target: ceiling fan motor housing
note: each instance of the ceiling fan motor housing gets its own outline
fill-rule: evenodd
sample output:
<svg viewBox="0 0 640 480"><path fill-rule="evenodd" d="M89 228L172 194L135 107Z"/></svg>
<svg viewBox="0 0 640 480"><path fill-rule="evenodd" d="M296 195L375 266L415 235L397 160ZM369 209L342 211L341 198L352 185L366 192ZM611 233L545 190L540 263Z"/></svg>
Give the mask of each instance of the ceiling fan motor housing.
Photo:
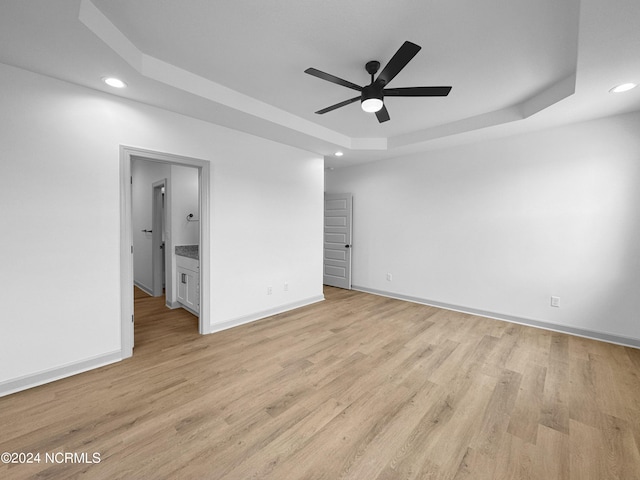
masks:
<svg viewBox="0 0 640 480"><path fill-rule="evenodd" d="M365 66L366 71L371 75L375 75L376 74L380 66L380 62L373 60L368 62L367 62Z"/></svg>

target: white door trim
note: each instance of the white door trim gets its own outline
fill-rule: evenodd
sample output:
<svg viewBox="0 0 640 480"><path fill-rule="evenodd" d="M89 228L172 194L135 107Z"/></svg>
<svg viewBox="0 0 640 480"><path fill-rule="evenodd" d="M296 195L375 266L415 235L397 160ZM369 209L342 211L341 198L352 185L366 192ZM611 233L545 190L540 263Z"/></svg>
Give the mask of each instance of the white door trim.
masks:
<svg viewBox="0 0 640 480"><path fill-rule="evenodd" d="M210 188L211 166L209 161L121 145L120 150L120 271L121 289L121 344L122 358L127 358L133 356L133 264L131 168L132 161L136 158L165 163L198 168L199 178L200 257L200 301L199 334L206 334L211 332L210 312Z"/></svg>

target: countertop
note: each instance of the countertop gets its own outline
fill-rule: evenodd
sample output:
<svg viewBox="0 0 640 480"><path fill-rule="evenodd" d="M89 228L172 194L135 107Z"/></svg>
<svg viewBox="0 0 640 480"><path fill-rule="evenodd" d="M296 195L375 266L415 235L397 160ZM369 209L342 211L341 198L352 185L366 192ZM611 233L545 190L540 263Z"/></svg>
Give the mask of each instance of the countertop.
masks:
<svg viewBox="0 0 640 480"><path fill-rule="evenodd" d="M189 258L199 260L199 245L181 245L175 247L175 254Z"/></svg>

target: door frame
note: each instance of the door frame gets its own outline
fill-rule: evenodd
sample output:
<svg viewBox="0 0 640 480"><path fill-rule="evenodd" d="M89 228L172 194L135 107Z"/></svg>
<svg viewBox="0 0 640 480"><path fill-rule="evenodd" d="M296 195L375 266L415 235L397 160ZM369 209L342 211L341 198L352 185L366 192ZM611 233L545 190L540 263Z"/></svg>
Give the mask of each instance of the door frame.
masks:
<svg viewBox="0 0 640 480"><path fill-rule="evenodd" d="M166 272L163 268L163 258L165 266L167 263L167 257L166 247L161 251L162 240L166 224L165 210L162 199L162 188L168 191L168 181L166 178L152 183L152 294L155 298L163 295L163 283L168 283L166 279ZM164 196L166 201L167 195Z"/></svg>
<svg viewBox="0 0 640 480"><path fill-rule="evenodd" d="M133 289L133 248L132 225L132 181L131 170L133 159L139 159L183 166L198 168L199 193L200 243L199 253L200 263L200 299L199 334L211 334L210 309L210 194L211 166L210 161L128 146L120 144L120 273L121 295L121 355L123 359L133 356L134 332L133 328L134 312Z"/></svg>

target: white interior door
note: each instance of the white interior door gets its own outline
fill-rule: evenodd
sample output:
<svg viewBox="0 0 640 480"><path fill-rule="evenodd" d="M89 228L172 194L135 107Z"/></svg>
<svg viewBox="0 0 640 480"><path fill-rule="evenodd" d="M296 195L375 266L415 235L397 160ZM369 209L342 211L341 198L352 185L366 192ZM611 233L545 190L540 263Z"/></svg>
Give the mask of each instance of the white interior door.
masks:
<svg viewBox="0 0 640 480"><path fill-rule="evenodd" d="M325 194L324 225L324 272L323 281L325 285L333 286L346 289L351 289L352 215L352 195L348 193L342 194Z"/></svg>

